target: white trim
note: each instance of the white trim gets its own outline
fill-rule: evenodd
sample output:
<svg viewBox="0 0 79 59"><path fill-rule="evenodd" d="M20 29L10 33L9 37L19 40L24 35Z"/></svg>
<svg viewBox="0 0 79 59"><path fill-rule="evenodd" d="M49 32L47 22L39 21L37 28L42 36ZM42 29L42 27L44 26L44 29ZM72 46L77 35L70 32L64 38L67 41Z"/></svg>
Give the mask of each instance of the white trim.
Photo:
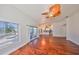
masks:
<svg viewBox="0 0 79 59"><path fill-rule="evenodd" d="M25 43L20 45L17 47L16 47L9 51L4 54L9 54L15 51L20 48L26 44L27 44L26 41Z"/></svg>

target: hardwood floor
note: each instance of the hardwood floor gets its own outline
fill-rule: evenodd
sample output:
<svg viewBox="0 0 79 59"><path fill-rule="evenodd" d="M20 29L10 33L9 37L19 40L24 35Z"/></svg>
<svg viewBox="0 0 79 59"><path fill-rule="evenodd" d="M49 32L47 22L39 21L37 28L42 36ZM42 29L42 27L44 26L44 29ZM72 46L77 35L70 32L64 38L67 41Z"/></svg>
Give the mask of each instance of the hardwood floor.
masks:
<svg viewBox="0 0 79 59"><path fill-rule="evenodd" d="M54 37L50 35L40 35L40 37L39 38L32 41L27 44L21 48L17 50L10 54L11 55L78 55L79 53L79 46L68 40L67 41L65 37Z"/></svg>

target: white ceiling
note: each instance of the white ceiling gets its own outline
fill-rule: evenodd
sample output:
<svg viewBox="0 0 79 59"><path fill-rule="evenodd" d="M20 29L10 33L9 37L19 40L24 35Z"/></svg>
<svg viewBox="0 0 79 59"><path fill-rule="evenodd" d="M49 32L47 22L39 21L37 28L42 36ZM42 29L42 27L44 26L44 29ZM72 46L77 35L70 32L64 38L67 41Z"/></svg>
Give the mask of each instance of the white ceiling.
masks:
<svg viewBox="0 0 79 59"><path fill-rule="evenodd" d="M41 13L48 8L48 4L19 4L15 5L12 6L14 6L19 10L23 12L26 16L27 17L28 16L32 18L34 20L40 22L42 20L42 16ZM55 21L62 20L67 16L70 16L77 12L78 12L79 8L79 4L62 4L61 7L61 15L56 17L57 18L52 18L55 19L57 20Z"/></svg>
<svg viewBox="0 0 79 59"><path fill-rule="evenodd" d="M19 10L23 12L26 16L27 18L29 16L30 17L34 20L38 22L39 22L40 19L41 21L42 16L41 18L41 13L46 9L48 5L44 4L22 4L24 5L20 4L16 4L18 5L12 5L14 6Z"/></svg>

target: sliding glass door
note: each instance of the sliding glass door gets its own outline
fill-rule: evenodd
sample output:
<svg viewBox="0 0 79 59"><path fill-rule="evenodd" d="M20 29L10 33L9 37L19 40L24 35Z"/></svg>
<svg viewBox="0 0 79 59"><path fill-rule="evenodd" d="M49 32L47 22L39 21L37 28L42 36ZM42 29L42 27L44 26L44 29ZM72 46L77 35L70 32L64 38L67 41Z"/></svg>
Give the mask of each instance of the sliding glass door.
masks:
<svg viewBox="0 0 79 59"><path fill-rule="evenodd" d="M31 40L38 38L39 34L39 31L37 27L31 26L29 24L28 29L29 34L28 32L29 38Z"/></svg>

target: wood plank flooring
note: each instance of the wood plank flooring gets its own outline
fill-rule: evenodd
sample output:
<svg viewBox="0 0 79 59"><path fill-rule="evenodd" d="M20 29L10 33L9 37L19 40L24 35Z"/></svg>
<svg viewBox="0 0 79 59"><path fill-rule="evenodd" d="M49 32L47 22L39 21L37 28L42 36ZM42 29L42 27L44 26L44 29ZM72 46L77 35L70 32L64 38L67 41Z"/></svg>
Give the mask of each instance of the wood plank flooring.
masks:
<svg viewBox="0 0 79 59"><path fill-rule="evenodd" d="M51 35L40 35L39 38L36 39L30 42L17 50L11 53L10 55L79 55L79 46L68 40L67 41L65 37L54 37Z"/></svg>

